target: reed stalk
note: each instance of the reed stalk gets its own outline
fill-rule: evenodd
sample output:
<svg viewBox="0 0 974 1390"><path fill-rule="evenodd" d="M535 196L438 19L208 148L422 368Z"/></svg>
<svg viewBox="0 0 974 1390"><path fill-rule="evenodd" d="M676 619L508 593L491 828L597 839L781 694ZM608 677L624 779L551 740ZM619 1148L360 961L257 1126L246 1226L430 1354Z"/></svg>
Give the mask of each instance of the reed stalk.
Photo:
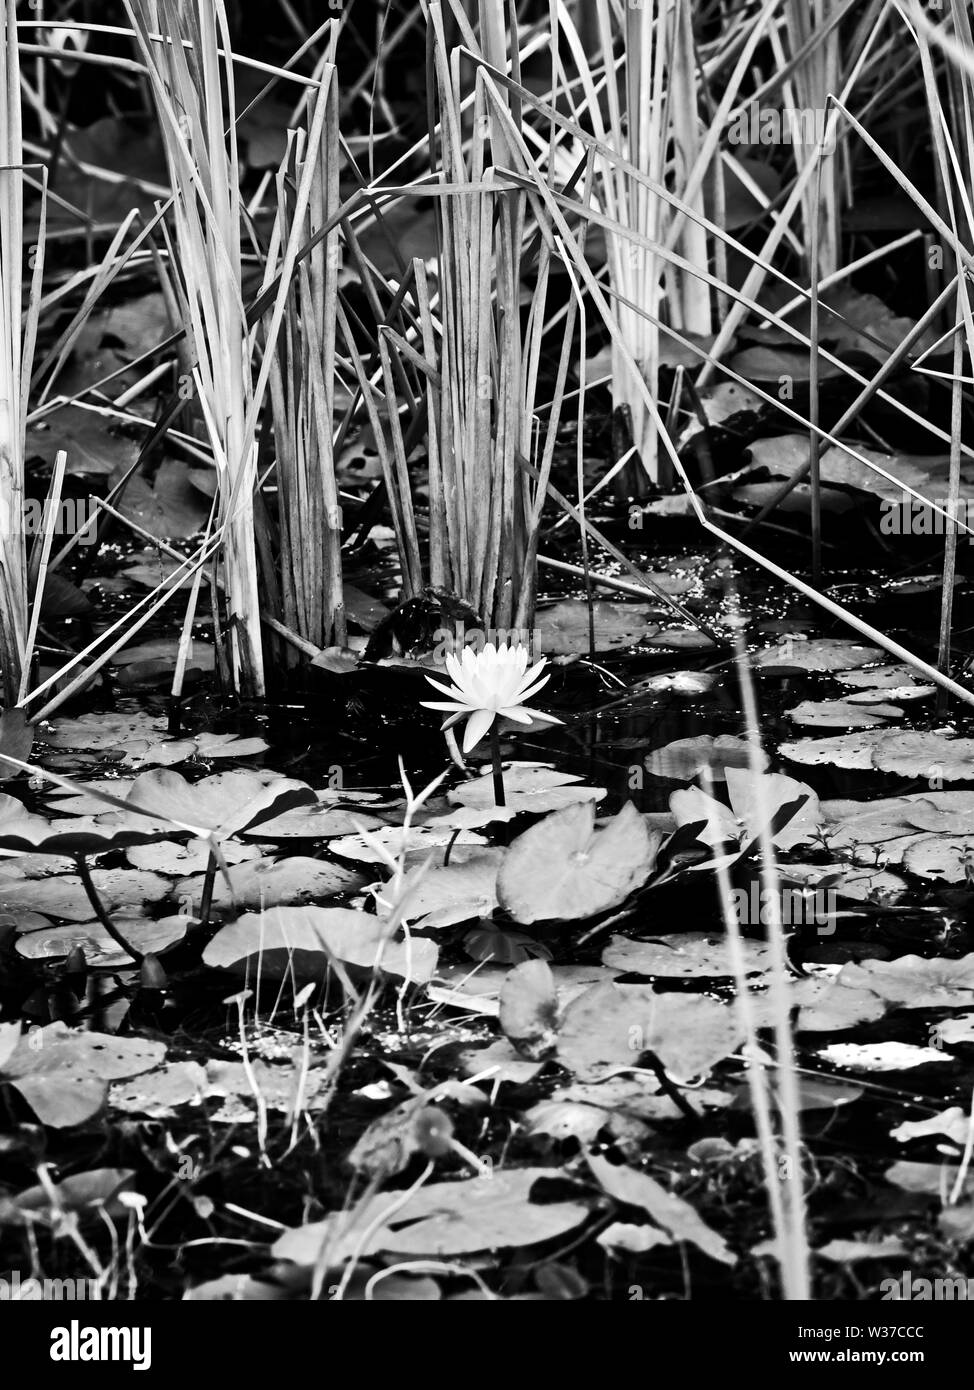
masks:
<svg viewBox="0 0 974 1390"><path fill-rule="evenodd" d="M242 208L235 126L236 108L227 11L224 1L124 0L148 76L165 147L173 195L172 212L179 273L175 277L185 325L193 343L195 397L217 467L229 644L234 685L244 695L259 697L265 692L253 505L256 478L255 395L251 363L253 347L242 290Z"/></svg>
<svg viewBox="0 0 974 1390"><path fill-rule="evenodd" d="M24 158L21 116L21 74L15 0L6 0L3 11L3 40L0 58L0 675L6 706L16 704L24 676L28 639L28 592L26 560L24 459L27 397L37 313L36 294L25 327L23 298L24 236ZM35 286L39 286L43 252L43 236L31 255Z"/></svg>
<svg viewBox="0 0 974 1390"><path fill-rule="evenodd" d="M340 230L335 226L297 267L276 342L266 341L272 356L269 384L274 432L278 497L279 573L283 620L297 635L319 648L346 642L341 560L342 516L335 473L335 391L338 276L341 266ZM309 105L305 128L291 133L286 157L277 177L277 221L266 261L268 278L275 266L280 245L310 243L321 226L333 220L339 204L339 92L333 64L322 69L323 86ZM310 185L303 221L296 220L297 189ZM270 313L264 315L267 332L271 332Z"/></svg>

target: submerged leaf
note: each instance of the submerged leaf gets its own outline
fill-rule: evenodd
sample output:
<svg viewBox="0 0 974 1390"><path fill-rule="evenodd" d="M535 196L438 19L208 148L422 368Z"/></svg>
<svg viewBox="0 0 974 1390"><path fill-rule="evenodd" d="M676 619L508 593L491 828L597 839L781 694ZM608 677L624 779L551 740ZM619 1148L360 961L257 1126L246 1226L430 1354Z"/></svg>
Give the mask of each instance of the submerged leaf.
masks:
<svg viewBox="0 0 974 1390"><path fill-rule="evenodd" d="M546 960L551 956L550 949L527 934L499 926L491 921L484 921L467 932L463 940L464 949L471 959L481 962L493 962L515 966L534 958Z"/></svg>

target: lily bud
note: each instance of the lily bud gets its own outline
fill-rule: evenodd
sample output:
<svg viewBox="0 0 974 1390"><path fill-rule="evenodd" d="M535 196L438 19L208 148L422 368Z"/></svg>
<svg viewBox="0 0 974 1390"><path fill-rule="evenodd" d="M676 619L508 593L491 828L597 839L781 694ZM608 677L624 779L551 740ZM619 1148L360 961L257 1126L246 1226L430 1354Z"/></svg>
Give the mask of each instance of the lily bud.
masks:
<svg viewBox="0 0 974 1390"><path fill-rule="evenodd" d="M142 959L140 973L140 987L144 989L164 990L168 984L168 976L156 955L149 953Z"/></svg>

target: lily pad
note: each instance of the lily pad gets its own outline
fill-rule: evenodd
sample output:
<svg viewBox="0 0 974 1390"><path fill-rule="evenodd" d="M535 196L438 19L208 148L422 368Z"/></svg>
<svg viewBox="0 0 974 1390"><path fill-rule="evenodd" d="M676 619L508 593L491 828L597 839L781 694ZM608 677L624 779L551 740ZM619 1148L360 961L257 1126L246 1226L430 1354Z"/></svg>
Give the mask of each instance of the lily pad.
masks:
<svg viewBox="0 0 974 1390"><path fill-rule="evenodd" d="M718 676L710 672L680 671L671 673L662 673L639 680L633 690L633 694L654 693L689 698L710 694L717 682ZM651 643L657 639L650 639Z"/></svg>
<svg viewBox="0 0 974 1390"><path fill-rule="evenodd" d="M843 684L857 689L898 690L920 685L924 689L929 687L922 686L919 678L913 668L905 664L892 664L876 668L841 670L834 673L836 680Z"/></svg>
<svg viewBox="0 0 974 1390"><path fill-rule="evenodd" d="M838 978L841 984L867 989L901 1008L942 1008L970 1006L974 1001L974 953L958 959L929 959L909 954L892 961L874 959L861 963L850 962L843 966Z"/></svg>
<svg viewBox="0 0 974 1390"><path fill-rule="evenodd" d="M886 1181L908 1192L926 1195L939 1198L952 1192L960 1172L959 1166L955 1164L914 1162L902 1159L885 1171L884 1177ZM970 1197L974 1188L974 1173L967 1172L962 1188L964 1196Z"/></svg>
<svg viewBox="0 0 974 1390"><path fill-rule="evenodd" d="M939 1050L896 1041L888 1041L864 1044L850 1043L837 1043L818 1050L818 1055L833 1065L859 1071L899 1071L925 1065L946 1063L953 1060Z"/></svg>
<svg viewBox="0 0 974 1390"><path fill-rule="evenodd" d="M718 937L702 932L686 932L668 935L657 940L632 940L616 934L602 954L603 963L627 973L678 978L712 978L733 976L734 972L730 960L727 936ZM769 966L769 948L760 942L744 940L742 944L746 973L753 974L763 972Z"/></svg>
<svg viewBox="0 0 974 1390"><path fill-rule="evenodd" d="M752 659L755 668L766 673L796 670L815 672L845 671L879 662L885 653L879 648L848 639L816 639L800 641L793 637L786 637L780 644L758 652Z"/></svg>
<svg viewBox="0 0 974 1390"><path fill-rule="evenodd" d="M225 909L233 905L246 908L298 903L311 899L332 897L338 894L351 892L362 885L362 876L342 866L311 858L295 856L274 861L266 858L239 863L230 869L233 886L232 894L222 874L216 874L212 901L215 908ZM187 899L194 904L200 904L203 884L203 874L178 880L173 891L175 896Z"/></svg>
<svg viewBox="0 0 974 1390"><path fill-rule="evenodd" d="M682 650L696 650L713 649L716 645L711 637L695 628L666 628L646 639L647 645ZM710 682L713 683L714 677L709 677ZM685 673L689 674L702 674L700 673ZM709 688L705 684L704 689Z"/></svg>
<svg viewBox="0 0 974 1390"><path fill-rule="evenodd" d="M484 1084L507 1083L515 1085L525 1085L534 1079L544 1066L543 1062L526 1060L504 1039L499 1039L488 1046L468 1049L461 1052L458 1058L461 1075L468 1078L482 1077Z"/></svg>
<svg viewBox="0 0 974 1390"><path fill-rule="evenodd" d="M0 849L19 854L66 856L81 854L93 856L130 845L145 843L158 837L160 831L143 819L140 825L110 827L90 818L48 820L30 812L15 798L0 794Z"/></svg>
<svg viewBox="0 0 974 1390"><path fill-rule="evenodd" d="M894 1235L871 1241L862 1241L843 1239L835 1239L812 1251L816 1257L834 1263L843 1265L859 1263L872 1260L888 1260L906 1256L908 1252L902 1240Z"/></svg>
<svg viewBox="0 0 974 1390"><path fill-rule="evenodd" d="M311 907L276 907L260 913L243 913L236 921L218 931L203 953L204 963L212 967L233 968L250 961L254 970L258 967L277 977L286 974L293 960L297 975L321 977L326 973L331 959L372 970L377 964L384 973L416 982L428 981L434 972L439 951L433 942L417 937L404 941L389 940L389 928L376 916L351 909Z"/></svg>
<svg viewBox="0 0 974 1390"><path fill-rule="evenodd" d="M656 994L650 986L594 985L568 1005L559 1029L558 1056L561 1063L581 1080L598 1081L615 1072L637 1066L643 1052L652 1051L676 1081L687 1081L708 1074L712 1067L737 1048L744 1032L732 1008L706 996L676 993Z"/></svg>
<svg viewBox="0 0 974 1390"><path fill-rule="evenodd" d="M604 1191L617 1202L625 1206L640 1208L674 1240L693 1244L711 1258L723 1264L735 1265L737 1258L720 1235L708 1227L690 1203L664 1188L646 1173L631 1167L613 1164L603 1157L590 1154L586 1157L590 1169Z"/></svg>
<svg viewBox="0 0 974 1390"><path fill-rule="evenodd" d="M974 1012L955 1016L938 1022L931 1030L939 1045L952 1046L965 1045L974 1043Z"/></svg>
<svg viewBox="0 0 974 1390"><path fill-rule="evenodd" d="M326 800L319 791L314 803L305 804L247 828L243 833L265 840L284 840L293 838L324 839L356 835L360 827L371 831L381 829L387 823L355 805L336 806L331 793ZM375 799L370 795L367 800Z"/></svg>
<svg viewBox="0 0 974 1390"><path fill-rule="evenodd" d="M957 1105L921 1121L906 1121L890 1131L891 1137L902 1143L913 1139L943 1136L962 1146L966 1144L970 1130L970 1117L967 1111Z"/></svg>
<svg viewBox="0 0 974 1390"><path fill-rule="evenodd" d="M890 1006L871 990L857 987L840 981L809 979L798 982L791 993L791 1000L800 1005L796 1029L801 1032L828 1032L841 1031L879 1020Z"/></svg>
<svg viewBox="0 0 974 1390"><path fill-rule="evenodd" d="M179 1106L198 1103L207 1093L208 1084L206 1069L200 1064L191 1061L166 1063L164 1067L141 1077L137 1082L119 1082L112 1085L109 1094L110 1106L116 1111L159 1119L171 1117Z"/></svg>
<svg viewBox="0 0 974 1390"><path fill-rule="evenodd" d="M486 847L487 839L471 830L463 830L457 835L447 824L412 826L406 834L401 827L387 825L368 833L368 837L357 833L331 840L328 847L329 851L343 858L366 864L386 864L386 857L374 846L379 845L395 860L402 854L424 854L433 849L449 845Z"/></svg>
<svg viewBox="0 0 974 1390"><path fill-rule="evenodd" d="M550 655L567 655L584 654L589 651L589 606L582 600L568 599L537 613L534 634L536 649ZM593 604L596 650L601 652L631 647L659 629L647 619L654 610L644 604L626 604L598 601ZM680 593L690 586L690 580L679 580L668 574L650 576L670 593Z"/></svg>
<svg viewBox="0 0 974 1390"><path fill-rule="evenodd" d="M870 703L868 709L865 703L858 704L847 700L828 700L824 701L804 701L786 712L793 722L808 726L826 727L863 728L883 726L889 720L903 717L903 709L888 703Z"/></svg>
<svg viewBox="0 0 974 1390"><path fill-rule="evenodd" d="M666 1232L656 1227L623 1222L613 1222L596 1237L596 1242L608 1251L639 1255L644 1254L658 1246L672 1245L672 1240Z"/></svg>
<svg viewBox="0 0 974 1390"><path fill-rule="evenodd" d="M65 404L45 414L43 418L27 427L26 457L39 457L53 465L58 450L67 450L73 474L95 477L126 471L135 463L139 453L139 443L119 433L107 414L74 404Z"/></svg>
<svg viewBox="0 0 974 1390"><path fill-rule="evenodd" d="M185 843L167 840L126 850L126 858L133 867L175 876L205 871L210 857L210 841L205 839L192 838ZM261 852L257 846L240 844L231 840L221 842L220 850L225 862L230 865L261 858Z"/></svg>
<svg viewBox="0 0 974 1390"><path fill-rule="evenodd" d="M219 773L191 783L170 769L157 769L136 777L126 796L127 803L168 820L187 823L222 838L250 829L288 810L315 804L314 792L305 783L284 777L243 770ZM132 825L137 824L143 817L132 817Z"/></svg>
<svg viewBox="0 0 974 1390"><path fill-rule="evenodd" d="M596 829L593 804L584 803L550 815L517 838L508 849L497 879L497 899L516 921L526 924L545 919L578 920L619 905L652 874L661 837L652 833L630 802L601 829Z"/></svg>
<svg viewBox="0 0 974 1390"><path fill-rule="evenodd" d="M448 1258L481 1251L525 1247L560 1238L581 1225L589 1216L589 1204L583 1200L530 1201L535 1184L546 1178L564 1179L561 1169L528 1168L495 1171L490 1177L427 1184L390 1215L389 1224L377 1239L377 1248L389 1254ZM395 1194L386 1198L391 1208Z"/></svg>
<svg viewBox="0 0 974 1390"><path fill-rule="evenodd" d="M561 772L541 763L511 763L504 767L505 810L513 814L540 814L563 809L580 802L599 801L606 795L606 788L584 786L576 775ZM479 777L466 781L448 793L448 800L463 807L492 813L496 810L492 776L488 767ZM436 818L435 824L455 824L448 815Z"/></svg>
<svg viewBox="0 0 974 1390"><path fill-rule="evenodd" d="M406 885L403 909L409 920L423 919L424 929L441 928L477 917L489 916L497 904L496 883L502 851L486 848L482 853L457 864L420 871L415 883Z"/></svg>
<svg viewBox="0 0 974 1390"><path fill-rule="evenodd" d="M143 714L123 715L101 713L56 721L53 733L46 736L46 740L52 747L102 753L116 757L129 766L149 765L168 766L193 758L245 757L264 752L268 746L264 739L239 737L233 734L204 733L176 739L166 737L166 721Z"/></svg>
<svg viewBox="0 0 974 1390"><path fill-rule="evenodd" d="M834 863L826 865L811 865L790 863L781 866L780 872L783 880L800 883L804 891L816 894L819 898L830 893L856 901L890 905L894 903L908 891L908 884L901 876L869 865L857 866L844 863Z"/></svg>
<svg viewBox="0 0 974 1390"><path fill-rule="evenodd" d="M774 844L783 850L817 839L822 817L817 796L810 787L782 774L760 773L756 779L749 770L730 767L725 769L730 808L696 787L672 793L670 806L679 826L705 823L697 833L698 842L716 847L743 839L749 843L756 842L765 829L769 829Z"/></svg>
<svg viewBox="0 0 974 1390"><path fill-rule="evenodd" d="M875 706L884 706L893 701L895 707L920 699L928 698L936 693L936 686L915 684L911 685L881 688L881 687L857 689L848 694L846 703L853 707L858 705ZM898 710L898 717L902 715L902 710Z"/></svg>
<svg viewBox="0 0 974 1390"><path fill-rule="evenodd" d="M71 1175L59 1183L47 1182L30 1186L10 1199L0 1199L0 1225L33 1225L39 1217L45 1224L56 1226L68 1213L71 1221L78 1223L96 1221L123 1216L126 1210L125 1205L118 1200L121 1194L134 1191L134 1171L130 1169L98 1168Z"/></svg>
<svg viewBox="0 0 974 1390"><path fill-rule="evenodd" d="M652 775L678 781L690 782L696 779L708 767L715 782L725 780L727 767L747 767L749 763L748 740L732 735L701 735L697 737L677 740L653 751L645 758L645 766ZM765 753L759 752L758 762L762 770L769 766Z"/></svg>
<svg viewBox="0 0 974 1390"><path fill-rule="evenodd" d="M543 1056L554 1042L558 1011L558 1002L555 979L547 962L539 960L530 960L517 965L507 976L502 985L500 996L500 1024L505 1035L532 1058Z"/></svg>
<svg viewBox="0 0 974 1390"><path fill-rule="evenodd" d="M42 1123L57 1128L80 1124L95 1114L104 1102L108 1082L149 1071L163 1060L166 1049L164 1043L69 1029L59 1022L37 1030L22 1039L0 1069L0 1081L11 1085L20 1092Z"/></svg>
<svg viewBox="0 0 974 1390"><path fill-rule="evenodd" d="M868 730L822 740L808 739L780 745L781 756L806 765L831 765L843 768L863 770L873 768L912 779L921 777L945 781L974 779L974 739L949 737L937 732L918 733L905 731Z"/></svg>
<svg viewBox="0 0 974 1390"><path fill-rule="evenodd" d="M909 872L924 878L938 879L951 883L971 882L974 878L974 834L948 837L938 834L929 834L912 840L903 855L903 867Z"/></svg>
<svg viewBox="0 0 974 1390"><path fill-rule="evenodd" d="M204 528L210 508L207 499L192 483L190 470L184 460L163 459L152 481L138 474L129 479L118 509L152 536L166 539L191 537Z"/></svg>
<svg viewBox="0 0 974 1390"><path fill-rule="evenodd" d="M827 841L833 850L852 850L856 859L874 865L878 853L886 864L901 864L907 850L927 832L940 836L963 835L974 822L974 791L926 791L866 802L849 799L830 800L822 803Z"/></svg>
<svg viewBox="0 0 974 1390"><path fill-rule="evenodd" d="M806 739L781 744L779 750L782 756L792 761L806 765L829 765L851 770L865 770L873 768L873 751L878 741L888 737L887 731L868 730L824 739Z"/></svg>
<svg viewBox="0 0 974 1390"><path fill-rule="evenodd" d="M887 734L873 749L873 765L882 771L910 778L921 777L950 781L974 779L974 738L954 738L933 731L926 733L913 733Z"/></svg>
<svg viewBox="0 0 974 1390"><path fill-rule="evenodd" d="M108 968L132 967L132 957L123 951L99 922L88 922L58 927L48 927L19 934L16 944L17 953L30 959L42 960L66 957L76 946L84 950L86 964L91 967ZM113 919L124 939L141 953L160 955L184 939L190 920L179 914L155 920L118 915Z"/></svg>
<svg viewBox="0 0 974 1390"><path fill-rule="evenodd" d="M16 883L0 876L0 912L36 911L72 922L84 922L90 919L93 908L78 876L65 874ZM106 910L113 914L120 909L131 909L162 899L169 890L169 881L156 874L128 869L93 869L91 873L92 880Z"/></svg>

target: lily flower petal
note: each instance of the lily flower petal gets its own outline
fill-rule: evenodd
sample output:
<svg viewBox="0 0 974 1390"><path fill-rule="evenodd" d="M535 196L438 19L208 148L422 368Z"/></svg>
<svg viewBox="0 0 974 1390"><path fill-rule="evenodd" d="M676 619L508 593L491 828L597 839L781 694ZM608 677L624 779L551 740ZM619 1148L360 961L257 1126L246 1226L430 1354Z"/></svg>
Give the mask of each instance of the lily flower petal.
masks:
<svg viewBox="0 0 974 1390"><path fill-rule="evenodd" d="M486 734L494 722L496 716L493 710L481 709L476 711L470 716L465 730L462 748L464 753L469 753Z"/></svg>

